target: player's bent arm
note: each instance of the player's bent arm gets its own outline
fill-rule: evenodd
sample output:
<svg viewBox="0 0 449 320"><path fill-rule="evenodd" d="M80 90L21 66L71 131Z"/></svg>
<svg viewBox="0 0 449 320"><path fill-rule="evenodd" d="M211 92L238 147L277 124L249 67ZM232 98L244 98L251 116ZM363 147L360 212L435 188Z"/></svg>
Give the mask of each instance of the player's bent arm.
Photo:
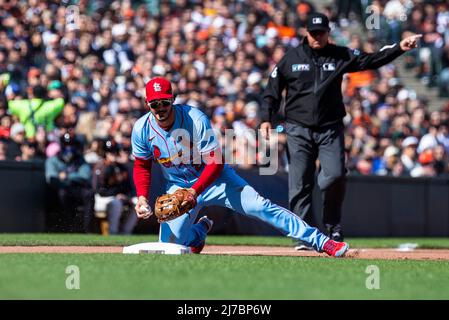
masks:
<svg viewBox="0 0 449 320"><path fill-rule="evenodd" d="M134 164L133 171L133 178L136 192L138 199L137 203L135 207L136 215L140 218L146 219L150 217L152 213L151 209L148 203L148 197L150 188L151 174L151 160L149 159L147 160L136 157Z"/></svg>
<svg viewBox="0 0 449 320"><path fill-rule="evenodd" d="M214 133L209 119L203 114L195 120L194 131L194 143L197 147L198 151L201 155L202 162L206 164L199 178L189 190L190 194L193 195L193 202L195 201L197 196L210 186L220 175L223 169L224 163L220 145L217 138Z"/></svg>
<svg viewBox="0 0 449 320"><path fill-rule="evenodd" d="M194 184L191 189L193 189L196 197L209 187L220 175L224 167L223 158L221 153L219 149L217 149L210 152L206 155L203 155L204 160L205 158L206 165L198 179Z"/></svg>

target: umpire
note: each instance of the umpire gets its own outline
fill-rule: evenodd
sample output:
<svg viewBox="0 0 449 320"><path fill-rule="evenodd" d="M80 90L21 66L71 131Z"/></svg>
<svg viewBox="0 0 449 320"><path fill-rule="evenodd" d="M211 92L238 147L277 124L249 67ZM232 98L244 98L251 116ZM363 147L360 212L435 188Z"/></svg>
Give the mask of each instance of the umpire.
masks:
<svg viewBox="0 0 449 320"><path fill-rule="evenodd" d="M316 169L315 161L319 158L318 184L322 192L323 210L323 222L330 237L337 241L343 241L343 235L340 224L342 212L342 205L345 193L346 177L344 142L344 126L342 120L346 113L341 90L342 77L346 73L378 68L390 62L405 52L416 47L420 35L413 35L396 44L383 47L379 52L370 54L329 43L329 20L324 14L314 13L309 16L307 24L307 35L299 46L288 51L271 72L263 97L261 130L264 137L268 139L273 115L279 111L282 100L282 92L286 88L285 109L287 140L289 156L289 199L290 209L302 218L310 213L312 194Z"/></svg>

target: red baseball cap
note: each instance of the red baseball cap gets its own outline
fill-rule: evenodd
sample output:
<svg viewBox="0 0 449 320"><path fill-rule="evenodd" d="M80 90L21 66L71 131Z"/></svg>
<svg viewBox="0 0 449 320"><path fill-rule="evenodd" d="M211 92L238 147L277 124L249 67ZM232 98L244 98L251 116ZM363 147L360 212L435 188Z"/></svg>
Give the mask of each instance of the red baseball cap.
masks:
<svg viewBox="0 0 449 320"><path fill-rule="evenodd" d="M173 98L173 96L171 84L168 80L164 78L158 77L159 78L154 78L149 81L146 85L146 101L151 101L159 99L164 99Z"/></svg>

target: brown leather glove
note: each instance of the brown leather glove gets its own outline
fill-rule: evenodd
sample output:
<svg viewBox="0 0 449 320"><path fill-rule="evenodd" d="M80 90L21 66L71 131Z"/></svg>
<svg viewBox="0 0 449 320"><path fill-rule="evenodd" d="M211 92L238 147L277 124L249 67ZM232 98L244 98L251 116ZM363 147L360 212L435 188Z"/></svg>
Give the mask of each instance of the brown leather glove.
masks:
<svg viewBox="0 0 449 320"><path fill-rule="evenodd" d="M155 214L157 218L159 223L160 223L172 220L186 213L196 206L197 203L195 195L191 193L188 189L183 188L177 190L172 194L165 194L157 198L155 204Z"/></svg>

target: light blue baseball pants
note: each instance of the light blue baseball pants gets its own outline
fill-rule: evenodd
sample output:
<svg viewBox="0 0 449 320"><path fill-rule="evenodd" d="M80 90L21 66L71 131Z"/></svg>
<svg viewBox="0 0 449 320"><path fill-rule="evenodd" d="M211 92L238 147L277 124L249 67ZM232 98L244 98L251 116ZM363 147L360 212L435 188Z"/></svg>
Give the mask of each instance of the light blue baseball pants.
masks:
<svg viewBox="0 0 449 320"><path fill-rule="evenodd" d="M168 222L162 223L160 227L159 241L180 244L188 246L200 246L205 240L207 232L202 224L194 224L197 217L198 213L203 206L208 206L215 205L229 208L240 214L253 218L261 220L273 226L283 234L296 240L300 240L321 253L324 244L329 238L322 233L316 228L310 226L292 212L273 203L269 200L263 197L231 168L227 166L225 166L221 175L216 182L203 192L197 199L198 205L188 213ZM168 189L168 193L173 193L180 186L173 185Z"/></svg>

